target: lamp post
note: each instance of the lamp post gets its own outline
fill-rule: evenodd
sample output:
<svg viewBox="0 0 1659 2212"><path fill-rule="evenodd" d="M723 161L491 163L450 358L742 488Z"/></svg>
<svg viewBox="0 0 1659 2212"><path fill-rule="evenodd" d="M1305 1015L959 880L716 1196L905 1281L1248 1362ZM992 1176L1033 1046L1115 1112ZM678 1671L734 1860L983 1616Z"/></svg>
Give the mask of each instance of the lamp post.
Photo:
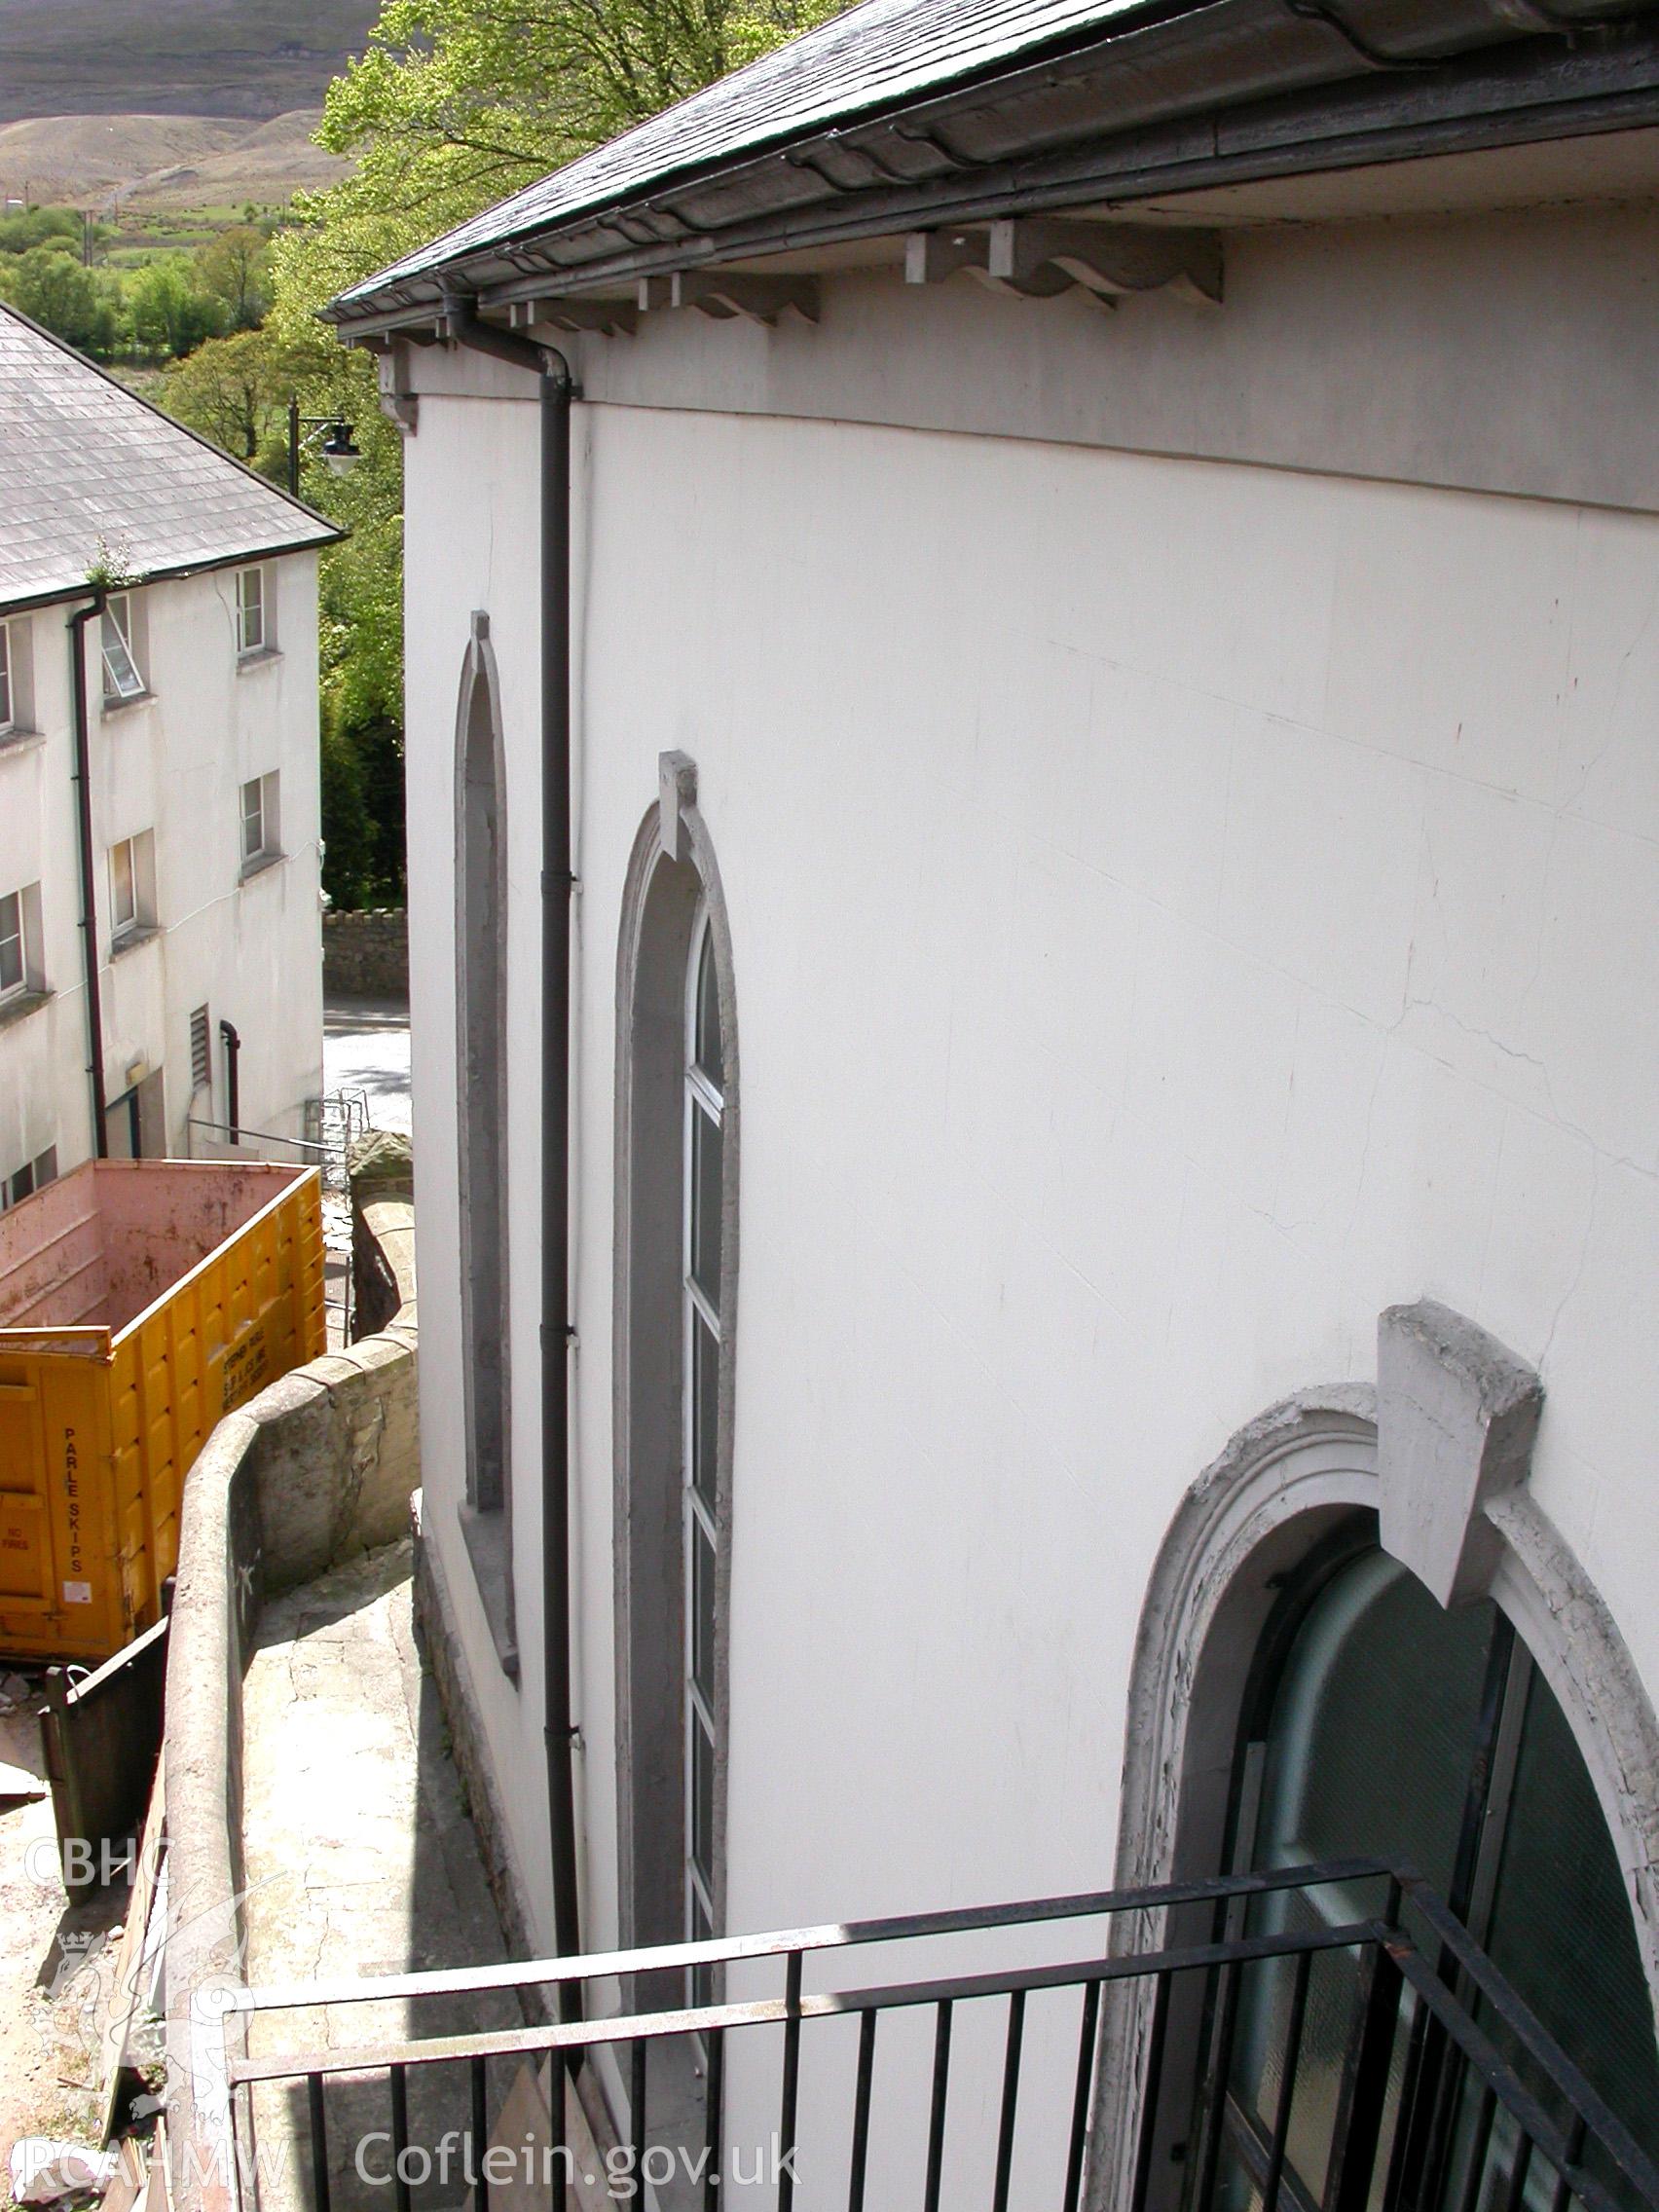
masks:
<svg viewBox="0 0 1659 2212"><path fill-rule="evenodd" d="M288 492L298 498L300 484L300 458L302 443L316 442L322 459L333 474L345 476L362 457L353 439L351 423L339 416L309 418L301 414L298 395L290 399L288 411Z"/></svg>

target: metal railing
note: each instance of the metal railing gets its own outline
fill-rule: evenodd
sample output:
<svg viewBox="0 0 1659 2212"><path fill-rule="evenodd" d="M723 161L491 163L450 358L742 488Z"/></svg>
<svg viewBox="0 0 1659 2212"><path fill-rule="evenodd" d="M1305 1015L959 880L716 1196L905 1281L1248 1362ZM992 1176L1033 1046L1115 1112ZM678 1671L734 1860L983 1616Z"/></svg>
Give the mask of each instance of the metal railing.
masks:
<svg viewBox="0 0 1659 2212"><path fill-rule="evenodd" d="M326 1257L325 1300L329 1310L329 1341L331 1347L350 1342L352 1326L352 1242L349 1163L351 1144L371 1127L366 1093L353 1088L305 1100L303 1110L304 1136L297 1137L193 1117L186 1124L193 1151L198 1137L254 1160L319 1168L322 1188L323 1239Z"/></svg>
<svg viewBox="0 0 1659 2212"><path fill-rule="evenodd" d="M633 2173L645 2172L653 2080L695 2071L699 2156L683 2162L696 2187L659 2201L721 2205L734 2053L744 2051L743 2104L770 2099L777 2212L795 2206L804 2083L811 2094L814 2144L837 2140L832 2185L808 2190L802 2204L879 2212L904 2205L1079 2209L1090 2165L1119 2178L1113 2200L1129 2212L1250 2202L1258 2212L1350 2212L1435 2204L1448 2212L1659 2212L1659 2170L1442 1903L1416 1875L1369 1860L578 1958L225 1993L220 2104L243 2148L252 2140L252 2098L285 2086L301 2124L313 2212L332 2212L343 2171L331 2104L350 2090L363 2113L383 2113L393 2212L410 2212L411 2085L446 2069L454 2078L472 2212L490 2212L489 2062L549 2057L573 2078L585 2062L605 2081ZM407 2008L534 1990L550 1991L560 2021L482 2031L351 2039L339 2017L351 2007L394 2001ZM911 2037L895 2071L908 2093L913 2180L872 2158L872 2107L883 2085L877 2028L898 2014L931 2019L932 2039ZM1107 2014L1114 2059L1135 2075L1133 2138L1127 2145L1090 2140ZM914 1971L840 1987L861 1952L909 1955L972 1942L1001 1961L976 1972ZM251 2025L301 2009L327 2023L310 2047L245 2052ZM638 1992L646 1977L712 2000L586 2017L596 1995ZM992 2035L977 2034L976 2093L951 2094L964 2022L990 2012ZM552 2094L543 2174L571 2174L564 2098ZM857 2021L856 2060L814 2071L829 2022ZM1079 1956L1042 1957L1065 1923L1104 1923ZM727 1982L765 1976L782 1986L736 2000L719 1996ZM1062 2048L1051 2003L1035 2039L1036 2008L1062 1999L1069 2005ZM1050 2138L1032 2154L1020 2131L1030 2110ZM1306 2050L1315 2010L1324 2051L1316 2066ZM1307 2172L1311 2139L1323 2171Z"/></svg>

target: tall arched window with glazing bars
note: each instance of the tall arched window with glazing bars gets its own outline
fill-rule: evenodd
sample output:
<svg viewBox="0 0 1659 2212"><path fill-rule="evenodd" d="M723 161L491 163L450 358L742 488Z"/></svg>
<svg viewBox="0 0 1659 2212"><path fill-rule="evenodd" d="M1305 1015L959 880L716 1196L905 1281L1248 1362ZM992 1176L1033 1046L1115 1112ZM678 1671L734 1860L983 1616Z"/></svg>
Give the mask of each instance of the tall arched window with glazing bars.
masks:
<svg viewBox="0 0 1659 2212"><path fill-rule="evenodd" d="M684 1524L685 1934L690 1940L706 1939L716 1931L715 1818L718 1729L716 1680L718 1460L723 1254L723 1050L713 937L706 909L693 927L686 985L683 1132ZM693 1974L693 2002L708 2001L707 1977Z"/></svg>

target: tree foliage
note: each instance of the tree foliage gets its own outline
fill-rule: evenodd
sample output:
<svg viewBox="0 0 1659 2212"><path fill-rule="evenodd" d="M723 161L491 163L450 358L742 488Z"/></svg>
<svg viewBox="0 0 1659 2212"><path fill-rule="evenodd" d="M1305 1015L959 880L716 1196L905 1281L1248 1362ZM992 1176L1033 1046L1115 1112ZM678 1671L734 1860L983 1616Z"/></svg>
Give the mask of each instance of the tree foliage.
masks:
<svg viewBox="0 0 1659 2212"><path fill-rule="evenodd" d="M287 480L288 404L300 379L301 367L292 350L274 332L254 327L204 345L167 367L159 398L170 414L240 460L277 481Z"/></svg>
<svg viewBox="0 0 1659 2212"><path fill-rule="evenodd" d="M270 306L270 241L266 233L252 224L244 223L232 226L199 246L194 257L194 273L199 286L221 305L229 329L240 332L253 330L262 322Z"/></svg>
<svg viewBox="0 0 1659 2212"><path fill-rule="evenodd" d="M120 285L100 272L87 270L64 243L37 243L20 252L0 256L0 297L73 346L95 356L108 359L121 341L126 319Z"/></svg>
<svg viewBox="0 0 1659 2212"><path fill-rule="evenodd" d="M0 220L0 297L94 359L180 359L216 333L256 323L266 305L256 288L267 243L257 232L259 252L240 269L241 251L215 240L193 255L176 252L154 255L132 270L82 266L82 220L70 210L33 209Z"/></svg>
<svg viewBox="0 0 1659 2212"><path fill-rule="evenodd" d="M80 253L83 236L83 216L70 208L31 206L0 216L0 254L20 254L32 247L56 241L60 248ZM95 235L105 235L100 225Z"/></svg>
<svg viewBox="0 0 1659 2212"><path fill-rule="evenodd" d="M323 557L321 576L324 884L343 906L402 897L402 455L398 433L380 412L373 361L343 349L316 313L332 297L391 260L835 12L845 0L386 0L366 52L330 89L318 141L356 165L342 183L296 199L293 221L271 243L271 310L260 331L211 340L167 375L166 405L240 457L278 475L287 451L277 414L294 392L306 417L349 420L363 458L348 477L329 476L313 447L302 448L302 494L350 532ZM210 287L230 317L240 312L223 283Z"/></svg>
<svg viewBox="0 0 1659 2212"><path fill-rule="evenodd" d="M356 161L354 175L308 203L326 235L316 266L334 290L705 86L796 32L835 14L846 0L386 0L367 50L329 90L318 140L329 150Z"/></svg>
<svg viewBox="0 0 1659 2212"><path fill-rule="evenodd" d="M229 321L223 302L201 284L189 256L168 253L149 260L133 274L127 287L127 303L136 349L157 357L183 358L208 339L222 334Z"/></svg>

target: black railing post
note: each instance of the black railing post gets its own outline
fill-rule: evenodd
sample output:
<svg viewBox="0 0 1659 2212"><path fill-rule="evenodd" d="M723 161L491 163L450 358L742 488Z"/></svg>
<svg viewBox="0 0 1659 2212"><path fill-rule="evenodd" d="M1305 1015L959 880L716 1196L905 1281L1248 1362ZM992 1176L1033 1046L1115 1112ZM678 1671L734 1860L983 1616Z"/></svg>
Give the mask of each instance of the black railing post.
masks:
<svg viewBox="0 0 1659 2212"><path fill-rule="evenodd" d="M1173 1980L1171 1972L1158 1974L1140 2104L1141 2119L1130 2212L1145 2212L1149 2192L1157 2133L1162 2067Z"/></svg>
<svg viewBox="0 0 1659 2212"><path fill-rule="evenodd" d="M864 2212L868 2144L869 2117L877 2012L871 2008L861 2014L850 2166L848 2212Z"/></svg>
<svg viewBox="0 0 1659 2212"><path fill-rule="evenodd" d="M802 1955L797 1949L789 1952L786 1974L786 2010L779 2137L780 2158L777 2200L778 2212L792 2212L794 2190L793 2157L795 2140L801 2013Z"/></svg>
<svg viewBox="0 0 1659 2212"><path fill-rule="evenodd" d="M1306 1951L1297 1959L1269 2168L1262 2200L1262 2212L1277 2212L1296 2086L1313 1954Z"/></svg>
<svg viewBox="0 0 1659 2212"><path fill-rule="evenodd" d="M1573 2191L1569 2173L1582 2161L1586 2146L1587 2126L1582 2113L1573 2116L1567 2133L1564 2158L1558 2168L1556 2184L1552 2199L1552 2212L1567 2212Z"/></svg>
<svg viewBox="0 0 1659 2212"><path fill-rule="evenodd" d="M705 2138L706 2162L703 2194L705 2212L716 2212L720 2202L721 2163L723 2149L723 2075L724 2030L716 2028L710 2032L708 2040L708 2068L706 2084Z"/></svg>
<svg viewBox="0 0 1659 2212"><path fill-rule="evenodd" d="M392 2126L392 2172L396 2212L411 2212L411 2191L408 2176L408 2162L405 2156L409 2146L406 2068L394 2064L389 2071L389 2082Z"/></svg>
<svg viewBox="0 0 1659 2212"><path fill-rule="evenodd" d="M938 2212L940 2194L948 2090L953 2007L947 1998L937 2006L934 2065L931 2091L924 2212Z"/></svg>
<svg viewBox="0 0 1659 2212"><path fill-rule="evenodd" d="M1200 2177L1195 2203L1198 2212L1209 2212L1213 2205L1223 2139L1225 2104L1230 2083L1239 1991L1239 1967L1236 1959L1229 1959L1220 1967L1218 2003L1207 2091L1204 2102L1204 2128L1199 2169Z"/></svg>
<svg viewBox="0 0 1659 2212"><path fill-rule="evenodd" d="M1064 2212L1076 2212L1080 2199L1093 2085L1095 2048L1100 2000L1100 1983L1091 1979L1085 1989L1064 2200Z"/></svg>
<svg viewBox="0 0 1659 2212"><path fill-rule="evenodd" d="M485 2163L489 2148L487 2106L487 2060L482 2054L470 2060L470 2087L471 2120L469 2149L471 2169L468 2179L471 2187L473 2212L489 2212L489 2184Z"/></svg>
<svg viewBox="0 0 1659 2212"><path fill-rule="evenodd" d="M647 2145L646 2125L648 2043L643 2038L635 2038L630 2046L631 2066L629 2125L632 2161L631 2178L637 2193L644 2187L643 2165Z"/></svg>
<svg viewBox="0 0 1659 2212"><path fill-rule="evenodd" d="M1329 2212L1367 2212L1384 2114L1392 2053L1398 2029L1403 1977L1385 1942L1381 1937L1368 1947L1361 1968L1356 2025L1349 2046L1340 2092L1326 2196Z"/></svg>
<svg viewBox="0 0 1659 2212"><path fill-rule="evenodd" d="M1024 1992L1016 1991L1010 1996L1009 2014L992 2205L992 2212L1007 2212L1016 2122L1025 2003Z"/></svg>
<svg viewBox="0 0 1659 2212"><path fill-rule="evenodd" d="M313 2171L313 2212L330 2212L330 2187L322 2076L313 2073L307 2077L308 2103Z"/></svg>
<svg viewBox="0 0 1659 2212"><path fill-rule="evenodd" d="M1469 2163L1460 2196L1458 2212L1477 2212L1483 2198L1486 2170L1492 2133L1497 2108L1496 2093L1490 2083L1484 2085L1477 2109L1477 2116L1469 2153Z"/></svg>

